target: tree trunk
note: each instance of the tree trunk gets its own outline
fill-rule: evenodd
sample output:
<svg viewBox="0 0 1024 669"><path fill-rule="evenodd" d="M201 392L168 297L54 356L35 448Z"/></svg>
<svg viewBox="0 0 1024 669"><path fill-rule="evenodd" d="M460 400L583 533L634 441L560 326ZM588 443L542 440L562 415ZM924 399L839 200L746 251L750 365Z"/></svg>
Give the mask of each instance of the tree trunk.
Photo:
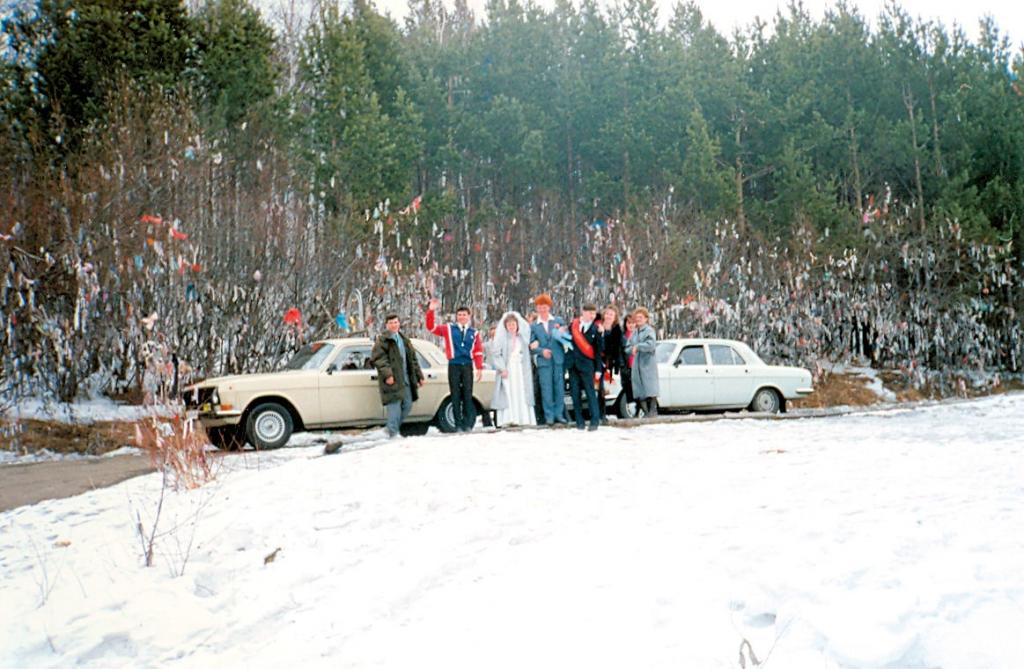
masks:
<svg viewBox="0 0 1024 669"><path fill-rule="evenodd" d="M737 122L734 135L735 143L737 152L735 163L736 215L736 220L740 235L745 234L746 230L745 203L744 198L744 185L745 181L744 172L744 166L740 149L742 134L742 122Z"/></svg>
<svg viewBox="0 0 1024 669"><path fill-rule="evenodd" d="M939 135L939 129L936 98L936 94L934 86L933 75L929 73L928 79L930 103L932 116L932 128L933 154L935 162L935 176L940 177L945 175L945 170L943 164Z"/></svg>
<svg viewBox="0 0 1024 669"><path fill-rule="evenodd" d="M925 224L924 205L923 186L920 161L920 149L917 139L916 124L915 105L913 95L908 88L904 88L903 98L908 114L910 125L915 173L915 182L917 201L919 232L924 233L926 225Z"/></svg>
<svg viewBox="0 0 1024 669"><path fill-rule="evenodd" d="M863 199L861 177L859 166L859 155L855 127L851 124L849 129L851 157L853 171L854 187L854 192L856 200L856 211L861 212L863 208Z"/></svg>
<svg viewBox="0 0 1024 669"><path fill-rule="evenodd" d="M566 139L567 147L567 181L570 211L570 220L575 224L577 220L576 217L576 202L574 186L573 165L574 167L574 154L572 138L572 123L570 118L567 123Z"/></svg>

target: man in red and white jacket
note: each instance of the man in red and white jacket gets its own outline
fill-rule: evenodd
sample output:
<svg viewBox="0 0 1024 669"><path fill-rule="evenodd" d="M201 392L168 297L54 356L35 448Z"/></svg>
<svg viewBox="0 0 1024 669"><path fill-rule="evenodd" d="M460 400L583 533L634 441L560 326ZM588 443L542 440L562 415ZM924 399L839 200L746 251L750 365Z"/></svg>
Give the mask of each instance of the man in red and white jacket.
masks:
<svg viewBox="0 0 1024 669"><path fill-rule="evenodd" d="M459 307L456 312L456 323L438 324L436 313L441 301L431 298L426 315L426 329L435 335L444 338L446 356L449 361L448 377L456 431L471 431L476 421L476 414L473 398L473 382L481 380L484 355L481 334L470 325L470 310L466 307Z"/></svg>

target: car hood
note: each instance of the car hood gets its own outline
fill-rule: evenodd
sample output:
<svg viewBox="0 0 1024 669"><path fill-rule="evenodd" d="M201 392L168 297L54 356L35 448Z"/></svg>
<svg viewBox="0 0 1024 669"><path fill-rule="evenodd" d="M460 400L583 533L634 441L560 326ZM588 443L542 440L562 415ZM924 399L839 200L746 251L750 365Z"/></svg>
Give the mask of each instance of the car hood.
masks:
<svg viewBox="0 0 1024 669"><path fill-rule="evenodd" d="M316 376L317 372L312 370L287 370L278 372L232 375L210 378L189 386L186 390L214 387L225 390L237 390L252 387L264 387L272 383L274 388L284 388L306 386Z"/></svg>

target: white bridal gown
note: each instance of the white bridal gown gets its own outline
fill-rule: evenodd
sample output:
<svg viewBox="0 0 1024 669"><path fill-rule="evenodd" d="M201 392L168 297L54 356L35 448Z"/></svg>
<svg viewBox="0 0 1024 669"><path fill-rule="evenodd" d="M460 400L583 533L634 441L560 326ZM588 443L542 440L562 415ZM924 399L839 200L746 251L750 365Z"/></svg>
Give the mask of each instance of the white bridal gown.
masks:
<svg viewBox="0 0 1024 669"><path fill-rule="evenodd" d="M498 410L497 417L499 425L536 425L534 408L526 404L526 383L532 383L532 379L524 379L523 366L523 350L521 339L517 337L513 341L506 366L509 376L503 381L507 385L508 403L508 408Z"/></svg>

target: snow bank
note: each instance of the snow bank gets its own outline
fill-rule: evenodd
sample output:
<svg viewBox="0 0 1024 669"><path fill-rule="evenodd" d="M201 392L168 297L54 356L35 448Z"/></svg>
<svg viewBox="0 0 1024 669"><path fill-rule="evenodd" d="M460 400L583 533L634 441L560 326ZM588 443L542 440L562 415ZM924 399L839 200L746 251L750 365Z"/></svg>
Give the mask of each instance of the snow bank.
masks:
<svg viewBox="0 0 1024 669"><path fill-rule="evenodd" d="M772 667L1017 667L1024 652L1024 541L1019 512L1024 500L1024 394L828 418L775 421L736 420L599 430L596 434L543 430L404 439L320 458L318 446L228 458L218 480L204 488L171 495L164 503L162 527L174 530L158 540L156 568L141 568L136 512L148 528L160 489L157 475L133 479L114 487L0 513L0 667L279 667L737 667L742 642Z"/></svg>
<svg viewBox="0 0 1024 669"><path fill-rule="evenodd" d="M92 460L127 455L142 455L142 450L136 447L124 446L99 455L89 455L78 453L60 453L45 449L23 454L8 450L0 449L0 466L12 464L28 464L42 462L49 462L61 460Z"/></svg>
<svg viewBox="0 0 1024 669"><path fill-rule="evenodd" d="M133 421L156 415L172 415L164 406L147 406L122 404L108 398L81 400L71 403L62 403L28 399L20 401L16 406L5 411L2 416L6 419L33 419L55 421L70 424L91 424L96 422L119 421Z"/></svg>

